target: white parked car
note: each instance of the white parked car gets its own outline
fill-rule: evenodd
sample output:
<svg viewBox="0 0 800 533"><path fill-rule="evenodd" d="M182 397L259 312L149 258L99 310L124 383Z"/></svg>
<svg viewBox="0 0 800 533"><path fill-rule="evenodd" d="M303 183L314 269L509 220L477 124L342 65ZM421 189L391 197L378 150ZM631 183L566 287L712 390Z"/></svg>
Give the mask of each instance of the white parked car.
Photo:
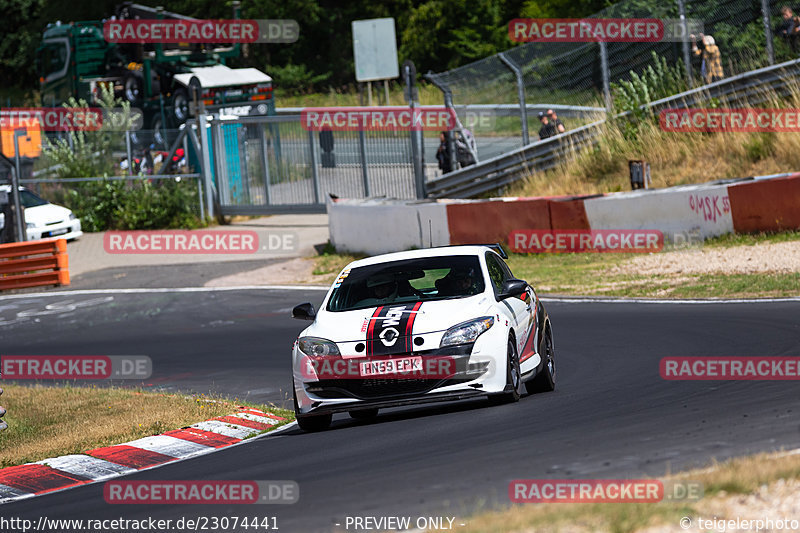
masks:
<svg viewBox="0 0 800 533"><path fill-rule="evenodd" d="M80 221L70 209L50 203L24 187L20 187L19 192L25 215L27 239L29 241L59 237L69 240L77 239L83 235ZM11 196L11 185L0 185L0 192L4 192ZM0 230L5 226L5 216L0 212Z"/></svg>
<svg viewBox="0 0 800 533"><path fill-rule="evenodd" d="M293 317L314 321L301 332L293 347L293 384L296 418L301 429L322 430L331 423L333 413L348 412L353 418L373 418L381 408L489 395L490 401L518 401L522 392L552 391L556 385L552 329L548 315L533 288L525 281L514 277L504 260L505 254L499 245L474 245L433 248L381 255L352 262L339 275L316 312L311 303L300 304L293 309Z"/></svg>

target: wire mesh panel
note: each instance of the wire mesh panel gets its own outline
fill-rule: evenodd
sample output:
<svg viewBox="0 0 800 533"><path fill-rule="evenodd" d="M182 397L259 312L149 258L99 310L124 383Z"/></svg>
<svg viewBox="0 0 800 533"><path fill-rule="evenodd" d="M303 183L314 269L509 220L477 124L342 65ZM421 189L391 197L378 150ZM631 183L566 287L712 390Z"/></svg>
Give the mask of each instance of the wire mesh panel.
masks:
<svg viewBox="0 0 800 533"><path fill-rule="evenodd" d="M682 77L683 87L665 88L665 92L675 92L706 83L703 78L703 45L695 34L698 44L696 52L691 39L673 39L650 42L605 42L607 53L606 86L599 42L533 42L517 45L502 54L522 70L525 103L537 106L570 105L606 107L604 87L612 92L615 84L646 74L647 69L664 64ZM689 31L701 24L704 34L713 37L721 55L724 78L779 62L795 59L800 53L800 30L788 36L777 35L776 31L789 15L784 15L781 8L787 3L782 0L669 0L665 2L626 0L614 4L586 19L660 19L679 25L682 4ZM498 54L445 72L431 74L427 77L444 90L450 90L455 105L495 103L519 104L516 77ZM538 119L528 116L531 142L537 140ZM508 125L497 121L496 134L508 130ZM521 138L520 122L513 136ZM800 28L800 18L792 27Z"/></svg>
<svg viewBox="0 0 800 533"><path fill-rule="evenodd" d="M328 197L357 198L380 196L399 198L416 198L409 131L310 131L302 127L299 114L269 117L250 117L233 120L215 121L212 126L212 170L223 214L260 214L297 209L307 211L324 211Z"/></svg>

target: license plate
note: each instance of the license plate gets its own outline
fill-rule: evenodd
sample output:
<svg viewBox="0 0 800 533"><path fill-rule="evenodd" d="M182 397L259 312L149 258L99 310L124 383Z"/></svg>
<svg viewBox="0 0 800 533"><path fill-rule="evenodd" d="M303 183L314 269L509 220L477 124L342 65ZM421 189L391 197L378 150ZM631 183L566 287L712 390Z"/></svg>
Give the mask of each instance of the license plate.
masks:
<svg viewBox="0 0 800 533"><path fill-rule="evenodd" d="M63 228L65 229L55 230L50 232L51 236L54 236L64 234L68 232L68 228Z"/></svg>
<svg viewBox="0 0 800 533"><path fill-rule="evenodd" d="M405 358L397 358L364 362L359 364L360 377L369 377L379 375L414 372L422 372L422 357L407 357Z"/></svg>

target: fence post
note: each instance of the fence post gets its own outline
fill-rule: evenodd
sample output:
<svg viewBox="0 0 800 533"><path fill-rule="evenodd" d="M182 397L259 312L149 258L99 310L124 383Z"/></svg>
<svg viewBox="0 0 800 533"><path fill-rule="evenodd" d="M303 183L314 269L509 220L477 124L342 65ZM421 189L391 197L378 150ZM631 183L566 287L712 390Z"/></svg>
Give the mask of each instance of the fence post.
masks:
<svg viewBox="0 0 800 533"><path fill-rule="evenodd" d="M199 141L201 148L202 163L201 163L206 199L206 203L208 212L208 216L213 218L215 216L213 199L212 184L212 177L210 159L210 152L212 144L209 141L206 130L206 117L204 113L198 113L198 129Z"/></svg>
<svg viewBox="0 0 800 533"><path fill-rule="evenodd" d="M452 99L452 93L447 85L436 79L433 73L429 71L424 77L442 91L444 96L444 103L446 108L452 110L455 116L455 111ZM451 131L446 137L446 138L451 158L451 168L453 172L458 169L454 138Z"/></svg>
<svg viewBox="0 0 800 533"><path fill-rule="evenodd" d="M612 100L610 90L610 75L608 61L607 43L603 41L599 42L600 49L601 67L603 91L606 108L609 113L612 109Z"/></svg>
<svg viewBox="0 0 800 533"><path fill-rule="evenodd" d="M130 130L125 130L126 149L128 164L128 175L131 176L133 175L133 163L131 141L130 134Z"/></svg>
<svg viewBox="0 0 800 533"><path fill-rule="evenodd" d="M359 149L362 168L362 177L365 197L369 197L371 196L368 176L365 133L363 129L358 129L359 141Z"/></svg>
<svg viewBox="0 0 800 533"><path fill-rule="evenodd" d="M309 145L311 161L312 177L313 186L315 203L317 204L321 203L321 196L320 192L318 170L316 146L315 147L314 131L309 128L308 135Z"/></svg>
<svg viewBox="0 0 800 533"><path fill-rule="evenodd" d="M773 45L773 38L770 23L770 19L769 0L761 0L761 4L762 18L764 27L765 41L769 64L770 65L774 65L775 61Z"/></svg>
<svg viewBox="0 0 800 533"><path fill-rule="evenodd" d="M684 0L677 0L679 11L679 16L681 21L683 34L682 47L683 57L688 87L690 88L694 86L693 74L691 60L691 54L688 40L689 36L688 24L686 19L685 10L685 5Z"/></svg>
<svg viewBox="0 0 800 533"><path fill-rule="evenodd" d="M500 52L498 55L499 59L514 73L516 80L522 128L523 147L529 144L529 136L526 105L524 87L524 82L521 69L512 61L506 56L504 52Z"/></svg>
<svg viewBox="0 0 800 533"><path fill-rule="evenodd" d="M261 135L262 163L264 167L265 175L265 205L271 205L270 186L271 179L270 175L268 146L266 129L266 124L261 124L260 127Z"/></svg>

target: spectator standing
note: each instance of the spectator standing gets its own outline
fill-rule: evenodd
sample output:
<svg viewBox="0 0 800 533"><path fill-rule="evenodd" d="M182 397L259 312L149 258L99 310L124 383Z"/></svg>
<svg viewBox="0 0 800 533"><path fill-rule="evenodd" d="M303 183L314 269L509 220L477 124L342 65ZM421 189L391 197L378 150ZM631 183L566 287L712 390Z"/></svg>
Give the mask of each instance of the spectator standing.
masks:
<svg viewBox="0 0 800 533"><path fill-rule="evenodd" d="M565 127L562 122L558 118L556 113L553 109L549 109L547 112L548 121L552 126L555 131L555 134L560 134L566 131Z"/></svg>
<svg viewBox="0 0 800 533"><path fill-rule="evenodd" d="M782 38L790 47L793 53L797 53L800 45L800 26L798 17L794 15L792 10L789 6L785 5L781 8L782 20L775 29L775 34Z"/></svg>
<svg viewBox="0 0 800 533"><path fill-rule="evenodd" d="M451 152L447 140L446 132L440 132L440 144L437 150L436 155L438 166L442 173L446 174L452 171L451 158Z"/></svg>
<svg viewBox="0 0 800 533"><path fill-rule="evenodd" d="M463 129L456 133L455 143L457 160L461 168L476 164L476 160L473 154L477 154L477 145L474 137L468 129Z"/></svg>
<svg viewBox="0 0 800 533"><path fill-rule="evenodd" d="M709 35L701 35L703 46L702 50L699 49L692 35L693 46L692 44L692 50L695 55L701 56L705 67L704 77L706 84L724 79L720 50L716 45L713 37Z"/></svg>
<svg viewBox="0 0 800 533"><path fill-rule="evenodd" d="M547 116L543 111L538 114L542 126L539 130L538 134L541 141L547 138L551 137L557 133L553 125L550 124Z"/></svg>

